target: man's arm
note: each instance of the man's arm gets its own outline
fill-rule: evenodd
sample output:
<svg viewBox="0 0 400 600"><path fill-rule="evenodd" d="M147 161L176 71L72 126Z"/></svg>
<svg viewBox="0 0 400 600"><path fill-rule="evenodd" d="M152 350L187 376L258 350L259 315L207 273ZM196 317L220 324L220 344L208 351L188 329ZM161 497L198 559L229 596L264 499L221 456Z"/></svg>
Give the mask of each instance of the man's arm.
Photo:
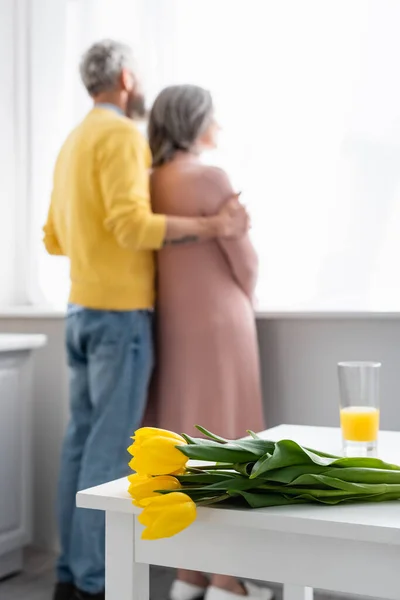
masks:
<svg viewBox="0 0 400 600"><path fill-rule="evenodd" d="M217 238L231 239L243 236L247 232L249 225L249 219L246 211L239 201L239 194L232 193L229 201L225 204L217 215L208 217L191 218L177 217L167 217L167 226L166 237L164 243L166 245L175 245Z"/></svg>
<svg viewBox="0 0 400 600"><path fill-rule="evenodd" d="M46 249L49 254L54 255L64 255L64 253L59 242L55 229L53 219L52 210L52 202L51 202L46 223L43 229L44 234L43 241Z"/></svg>
<svg viewBox="0 0 400 600"><path fill-rule="evenodd" d="M153 214L150 207L147 157L145 145L139 135L136 137L134 132L127 130L116 132L116 145L113 149L103 148L99 163L100 179L106 212L105 227L112 232L121 246L135 250L147 249L152 250L159 249L166 244L177 244L223 237L227 238L240 237L248 228L248 215L236 197L224 207L218 215L210 217L189 218L183 217L173 217Z"/></svg>

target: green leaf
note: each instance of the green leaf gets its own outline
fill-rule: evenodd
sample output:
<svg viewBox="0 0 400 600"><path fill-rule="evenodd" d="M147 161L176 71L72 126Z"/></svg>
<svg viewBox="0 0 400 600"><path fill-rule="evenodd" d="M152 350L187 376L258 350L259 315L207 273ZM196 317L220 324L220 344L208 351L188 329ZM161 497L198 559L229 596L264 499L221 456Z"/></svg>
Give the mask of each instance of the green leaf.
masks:
<svg viewBox="0 0 400 600"><path fill-rule="evenodd" d="M298 499L287 497L281 494L270 493L268 494L262 494L255 492L238 491L238 495L244 498L251 508L255 509L260 508L298 504L302 504L306 503L306 500Z"/></svg>
<svg viewBox="0 0 400 600"><path fill-rule="evenodd" d="M268 452L258 460L254 466L250 478L258 477L272 470L299 465L315 465L325 467L333 466L347 468L351 467L364 468L370 468L399 471L400 467L387 463L378 459L370 458L341 458L325 454L303 447L291 440L281 440L275 444L274 450L272 454Z"/></svg>
<svg viewBox="0 0 400 600"><path fill-rule="evenodd" d="M354 496L356 492L346 492L345 490L328 488L323 488L325 489L309 486L308 488L297 486L280 486L272 484L262 484L257 487L258 491L266 493L274 492L289 496L296 496L300 494L307 494L311 497L316 500L323 498L336 497L342 497L346 495L350 495ZM363 494L357 494L360 496Z"/></svg>
<svg viewBox="0 0 400 600"><path fill-rule="evenodd" d="M380 483L375 484L359 483L348 481L344 481L338 478L331 477L328 475L303 475L293 482L292 486L310 485L321 482L327 487L329 486L333 488L347 492L351 492L355 494L369 494L400 493L400 484Z"/></svg>
<svg viewBox="0 0 400 600"><path fill-rule="evenodd" d="M273 453L276 444L277 443L259 439L252 439L250 440L238 440L233 442L237 447L242 449L251 451L256 457L261 457L267 452Z"/></svg>
<svg viewBox="0 0 400 600"><path fill-rule="evenodd" d="M374 495L367 497L368 496L363 496L362 501L365 502L379 502L396 501L400 500L400 494L396 493L389 492L384 494L378 495ZM359 498L356 498L358 499L354 500L359 502Z"/></svg>
<svg viewBox="0 0 400 600"><path fill-rule="evenodd" d="M207 490L242 490L253 489L255 488L254 481L253 481L246 477L237 476L228 480L224 480L212 484L207 486Z"/></svg>
<svg viewBox="0 0 400 600"><path fill-rule="evenodd" d="M290 496L278 493L264 493L243 491L239 491L238 495L244 498L251 508L262 508L276 506L284 506L298 504L305 504L307 503L332 505L344 503L353 503L360 502L360 498L358 495L340 494L333 496L326 496L317 498L305 492L294 496ZM399 494L393 494L389 493L381 495L362 496L362 502L365 503L399 500Z"/></svg>
<svg viewBox="0 0 400 600"><path fill-rule="evenodd" d="M191 498L196 504L201 502L206 499L218 497L225 495L223 491L219 492L219 491L210 492L206 490L202 487L196 488L190 488L190 487L181 491ZM164 495L176 492L176 490L167 490L158 492Z"/></svg>
<svg viewBox="0 0 400 600"><path fill-rule="evenodd" d="M312 475L323 474L346 481L357 483L400 483L400 471L367 468L345 467L337 468L334 463L327 467L310 463L303 465L295 465L269 471L261 474L259 478L272 482L291 484L295 482L297 483L296 479L302 475L308 474Z"/></svg>
<svg viewBox="0 0 400 600"><path fill-rule="evenodd" d="M389 501L399 500L400 496L398 493L377 494L369 495L363 495L361 498L358 494L353 496L349 494L338 495L330 497L322 497L317 499L314 497L305 493L298 496L295 498L304 500L307 502L333 505L345 503L365 503Z"/></svg>
<svg viewBox="0 0 400 600"><path fill-rule="evenodd" d="M269 471L252 480L256 481L259 479L271 482L290 484L299 476L305 474L310 474L327 473L327 467L313 464L313 463L302 465L296 465L284 467Z"/></svg>
<svg viewBox="0 0 400 600"><path fill-rule="evenodd" d="M385 462L379 459L375 458L367 457L362 458L339 458L331 464L337 467L343 467L347 468L351 467L358 468L368 468L388 470L395 471L400 471L400 466Z"/></svg>
<svg viewBox="0 0 400 600"><path fill-rule="evenodd" d="M194 484L204 484L206 485L234 478L234 474L230 474L218 472L209 473L207 472L205 473L198 473L188 474L177 476L177 478L183 486Z"/></svg>
<svg viewBox="0 0 400 600"><path fill-rule="evenodd" d="M237 463L232 465L232 468L237 472L245 476L249 477L251 473L255 463L253 460L252 462L244 463Z"/></svg>
<svg viewBox="0 0 400 600"><path fill-rule="evenodd" d="M210 495L214 494L218 491L239 490L254 489L254 482L245 477L236 476L228 479L222 479L218 481L207 483L204 481L193 481L193 485L192 485L186 481L182 482L182 493L193 492L206 495Z"/></svg>
<svg viewBox="0 0 400 600"><path fill-rule="evenodd" d="M198 445L207 444L209 440L202 438L194 438L186 434L181 434L185 441L190 445Z"/></svg>
<svg viewBox="0 0 400 600"><path fill-rule="evenodd" d="M375 484L379 483L398 484L400 483L400 470L390 470L378 468L371 468L349 467L336 468L333 466L325 473L331 477L339 478L343 480L358 483L362 483Z"/></svg>
<svg viewBox="0 0 400 600"><path fill-rule="evenodd" d="M336 455L334 455L316 450L315 449L311 449L307 447L304 447L305 450L312 453L312 454L322 458L328 458L333 459L335 460L341 458Z"/></svg>
<svg viewBox="0 0 400 600"><path fill-rule="evenodd" d="M292 440L281 440L275 444L275 447L272 456L268 453L262 457L254 466L250 478L257 477L269 471L295 465L312 464L316 464L320 466L327 466L337 459L322 457L309 450L304 448Z"/></svg>
<svg viewBox="0 0 400 600"><path fill-rule="evenodd" d="M205 428L201 426L197 425L195 426L197 430L208 438L212 439L212 440L221 444L224 444L229 442L229 440L223 438L209 431Z"/></svg>
<svg viewBox="0 0 400 600"><path fill-rule="evenodd" d="M260 436L259 436L254 432L250 430L247 430L247 432L252 438L257 440L261 439Z"/></svg>
<svg viewBox="0 0 400 600"><path fill-rule="evenodd" d="M261 456L261 453L249 446L242 447L244 446L234 443L234 442L223 445L219 443L207 440L204 440L205 443L197 444L192 444L185 446L177 446L177 449L190 459L209 462L236 463L243 463L248 462L255 458L255 456ZM254 444L258 441L254 440Z"/></svg>
<svg viewBox="0 0 400 600"><path fill-rule="evenodd" d="M177 447L187 458L213 463L205 467L191 469L179 478L185 492L197 503L202 505L218 502L238 505L245 502L252 508L304 503L316 503L332 505L344 502L372 502L400 499L400 467L374 458L343 458L323 453L303 447L291 440L282 440L276 443L255 438L249 440L225 441L204 429L198 428L205 435L209 435L211 439L185 437L189 445Z"/></svg>

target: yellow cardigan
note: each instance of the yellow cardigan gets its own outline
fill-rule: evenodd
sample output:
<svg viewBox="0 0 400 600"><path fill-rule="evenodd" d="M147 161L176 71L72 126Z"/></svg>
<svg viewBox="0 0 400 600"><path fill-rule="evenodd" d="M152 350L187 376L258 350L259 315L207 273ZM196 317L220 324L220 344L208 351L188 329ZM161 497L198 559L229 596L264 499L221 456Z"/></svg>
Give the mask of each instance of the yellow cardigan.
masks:
<svg viewBox="0 0 400 600"><path fill-rule="evenodd" d="M77 128L68 137L61 150L55 166L53 188L47 222L44 228L44 243L49 254L64 255L70 259L71 285L70 302L90 308L109 310L131 310L151 308L154 303L154 251L162 246L166 230L166 218L151 212L149 193L149 171L151 164L150 151L147 142L130 120L106 108L94 108Z"/></svg>

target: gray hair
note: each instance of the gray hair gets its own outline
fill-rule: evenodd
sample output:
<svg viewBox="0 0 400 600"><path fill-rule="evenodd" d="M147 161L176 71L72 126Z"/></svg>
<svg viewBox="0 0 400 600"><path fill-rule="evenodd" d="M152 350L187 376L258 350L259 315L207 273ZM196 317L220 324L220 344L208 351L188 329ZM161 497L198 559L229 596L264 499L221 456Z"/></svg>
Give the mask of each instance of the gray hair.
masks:
<svg viewBox="0 0 400 600"><path fill-rule="evenodd" d="M211 123L213 116L213 104L210 92L200 87L193 85L178 85L165 88L157 97L151 110L148 129L149 142L153 157L153 166L159 166L172 160L177 151L190 151L196 141Z"/></svg>
<svg viewBox="0 0 400 600"><path fill-rule="evenodd" d="M83 56L81 61L80 68L81 79L89 94L94 97L103 92L113 91L117 86L122 69L126 68L132 71L135 69L135 63L132 51L130 47L122 43L111 40L103 40L92 45Z"/></svg>

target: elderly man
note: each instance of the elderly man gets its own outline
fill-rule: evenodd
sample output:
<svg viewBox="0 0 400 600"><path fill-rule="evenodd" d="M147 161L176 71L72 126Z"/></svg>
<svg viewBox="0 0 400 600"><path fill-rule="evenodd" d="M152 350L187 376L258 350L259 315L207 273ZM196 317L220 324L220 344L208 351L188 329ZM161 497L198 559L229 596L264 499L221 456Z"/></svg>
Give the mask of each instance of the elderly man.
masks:
<svg viewBox="0 0 400 600"><path fill-rule="evenodd" d="M81 65L82 80L95 106L66 140L56 162L51 203L46 224L44 242L49 254L69 256L71 271L71 287L66 336L68 363L70 371L70 419L61 457L58 512L61 547L54 600L104 599L104 515L99 512L75 508L76 491L126 475L128 438L142 420L152 366L152 310L154 303L154 275L153 252L168 244L195 242L220 237L240 237L248 228L248 216L236 198L229 200L220 213L210 218L185 218L152 214L150 206L148 178L151 160L148 144L129 117L144 115L144 102L130 49L120 43L106 40L91 47L84 56Z"/></svg>

